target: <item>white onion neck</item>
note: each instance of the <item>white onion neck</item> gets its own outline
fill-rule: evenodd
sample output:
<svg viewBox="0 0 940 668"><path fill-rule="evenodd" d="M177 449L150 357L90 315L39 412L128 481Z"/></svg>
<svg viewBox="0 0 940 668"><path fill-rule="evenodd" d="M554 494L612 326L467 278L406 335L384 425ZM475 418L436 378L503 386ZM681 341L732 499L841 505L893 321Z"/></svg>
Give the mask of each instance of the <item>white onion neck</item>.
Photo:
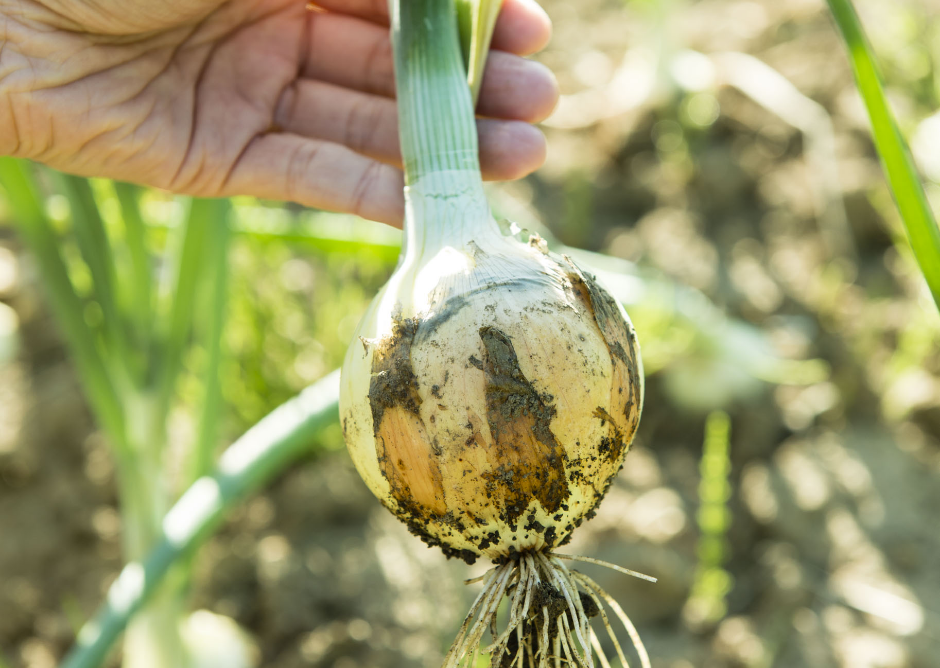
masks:
<svg viewBox="0 0 940 668"><path fill-rule="evenodd" d="M403 253L411 257L432 255L444 247L464 248L472 241L480 243L481 237L500 235L499 227L492 215L478 171L463 170L431 173L405 187L406 220Z"/></svg>

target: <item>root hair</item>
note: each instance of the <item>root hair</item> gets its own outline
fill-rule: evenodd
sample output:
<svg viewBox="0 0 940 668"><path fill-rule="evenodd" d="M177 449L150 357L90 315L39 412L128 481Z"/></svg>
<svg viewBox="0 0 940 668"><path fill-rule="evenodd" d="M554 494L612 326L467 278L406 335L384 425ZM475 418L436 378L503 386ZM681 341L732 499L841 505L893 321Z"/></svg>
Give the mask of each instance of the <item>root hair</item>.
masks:
<svg viewBox="0 0 940 668"><path fill-rule="evenodd" d="M444 661L443 668L475 668L481 651L490 655L490 668L596 668L611 668L610 660L591 624L591 617L598 617L612 643L622 668L630 667L605 606L610 610L626 632L638 656L641 668L650 668L649 656L635 627L618 603L592 579L579 571L567 568L562 559L598 564L638 578L654 582L655 578L595 559L549 552L522 553L515 559L495 566L483 575L466 583L483 582L483 588L472 605ZM497 628L497 614L504 596L508 601L506 626L500 633ZM481 647L483 636L488 627L492 641L488 646Z"/></svg>

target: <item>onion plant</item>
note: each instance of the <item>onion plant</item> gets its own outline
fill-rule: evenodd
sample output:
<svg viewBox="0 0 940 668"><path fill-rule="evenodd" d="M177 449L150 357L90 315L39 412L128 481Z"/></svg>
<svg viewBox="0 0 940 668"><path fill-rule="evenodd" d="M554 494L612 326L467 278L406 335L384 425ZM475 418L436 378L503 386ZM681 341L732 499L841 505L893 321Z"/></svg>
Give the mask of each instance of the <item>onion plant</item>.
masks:
<svg viewBox="0 0 940 668"><path fill-rule="evenodd" d="M92 183L82 178L48 171L37 174L29 163L0 157L0 182L5 190L15 224L41 269L49 301L93 412L110 445L115 459L122 520L123 555L128 563L143 559L158 543L164 516L179 492L208 471L213 458L220 405L218 370L226 300L229 202L222 200L183 200L179 219L170 231L166 251L159 257L152 253L136 187L120 183ZM124 665L175 668L190 665L189 652L179 632L185 610L187 573L181 568L173 587L165 588L133 622L125 645ZM196 438L186 449L181 474L171 478L168 445L168 421L185 358L195 345L205 349L207 358ZM68 216L60 222L50 215L46 194L51 190L68 203ZM104 196L120 215L105 217Z"/></svg>
<svg viewBox="0 0 940 668"><path fill-rule="evenodd" d="M227 510L289 466L305 453L324 428L338 419L339 373L335 371L262 419L224 452L212 474L199 478L181 497L162 521L159 535L149 555L126 565L110 589L105 603L98 612L80 631L76 645L63 662L62 668L94 668L100 665L112 645L131 619L158 591L161 583L177 562L186 560L219 523Z"/></svg>

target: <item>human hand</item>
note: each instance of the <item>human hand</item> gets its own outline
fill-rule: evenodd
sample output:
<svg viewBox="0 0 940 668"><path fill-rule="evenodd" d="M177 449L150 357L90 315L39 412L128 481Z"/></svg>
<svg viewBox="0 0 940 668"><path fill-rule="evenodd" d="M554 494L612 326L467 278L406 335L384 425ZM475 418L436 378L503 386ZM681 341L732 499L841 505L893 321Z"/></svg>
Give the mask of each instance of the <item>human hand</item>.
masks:
<svg viewBox="0 0 940 668"><path fill-rule="evenodd" d="M77 175L110 177L204 197L246 194L357 214L373 220L401 224L403 203L392 62L385 0L319 0L321 10L309 11L301 0L0 0L0 154L29 158ZM485 179L516 179L536 169L544 159L544 137L529 124L545 119L558 98L553 75L540 64L520 58L543 47L551 31L548 19L532 0L506 0L496 29L478 106L481 164Z"/></svg>

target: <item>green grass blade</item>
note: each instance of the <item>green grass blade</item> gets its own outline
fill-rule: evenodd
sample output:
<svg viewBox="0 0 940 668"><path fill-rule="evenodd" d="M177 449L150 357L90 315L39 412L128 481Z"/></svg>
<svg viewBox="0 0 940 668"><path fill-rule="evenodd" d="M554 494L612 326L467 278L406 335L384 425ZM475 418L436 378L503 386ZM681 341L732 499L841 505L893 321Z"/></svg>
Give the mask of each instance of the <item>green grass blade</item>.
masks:
<svg viewBox="0 0 940 668"><path fill-rule="evenodd" d="M218 525L226 512L250 493L267 482L306 452L324 428L338 420L339 372L335 371L268 415L248 431L223 454L215 472L196 481L168 513L163 523L163 533L156 547L145 560L128 564L111 587L106 602L94 617L81 630L76 644L63 661L60 668L96 668L103 663L110 648L123 631L132 615L141 608L158 588L172 566L190 554Z"/></svg>
<svg viewBox="0 0 940 668"><path fill-rule="evenodd" d="M153 292L151 258L147 248L145 226L138 199L140 188L131 184L114 181L113 186L120 205L131 263L132 296L134 320L140 333L146 336L150 327L154 295Z"/></svg>
<svg viewBox="0 0 940 668"><path fill-rule="evenodd" d="M218 425L222 402L220 370L223 333L225 326L229 284L228 257L231 235L230 221L227 215L220 215L211 225L206 256L206 262L208 271L206 297L208 302L204 324L204 345L207 352L207 367L204 372L205 388L197 440L192 452L187 484L206 474L211 464L218 434Z"/></svg>
<svg viewBox="0 0 940 668"><path fill-rule="evenodd" d="M116 448L120 449L125 445L124 412L111 376L98 349L94 334L84 320L84 305L75 291L60 252L59 241L44 211L40 194L33 177L29 163L7 157L0 157L0 182L6 191L16 226L31 251L39 263L52 308L76 365L90 403L102 428L107 432Z"/></svg>
<svg viewBox="0 0 940 668"><path fill-rule="evenodd" d="M940 309L940 233L912 158L886 99L880 75L873 54L851 0L828 0L829 6L845 42L858 87L870 117L874 141L909 238L915 256L936 304Z"/></svg>

